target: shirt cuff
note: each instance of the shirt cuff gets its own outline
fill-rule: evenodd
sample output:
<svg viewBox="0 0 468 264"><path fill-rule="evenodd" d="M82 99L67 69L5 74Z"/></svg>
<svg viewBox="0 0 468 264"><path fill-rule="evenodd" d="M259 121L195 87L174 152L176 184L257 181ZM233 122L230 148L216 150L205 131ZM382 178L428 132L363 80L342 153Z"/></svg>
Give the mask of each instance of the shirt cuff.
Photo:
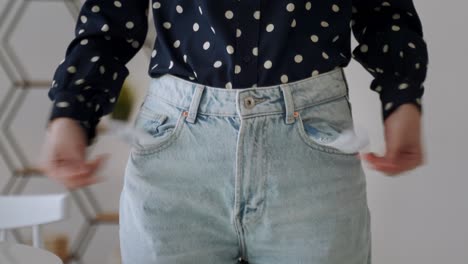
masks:
<svg viewBox="0 0 468 264"><path fill-rule="evenodd" d="M65 92L62 92L55 95L55 99L52 106L47 125L54 119L60 117L67 117L76 120L85 133L86 141L86 145L88 146L92 145L95 141L96 135L96 128L98 123L100 119L96 118L95 109L93 109L94 104L89 102L81 101L79 95Z"/></svg>
<svg viewBox="0 0 468 264"><path fill-rule="evenodd" d="M374 80L371 85L371 89L379 93L380 101L381 101L382 117L384 122L397 108L403 104L408 103L412 104L416 106L418 111L422 114L422 97L425 89L423 83L407 81L403 80L394 79L392 80L383 81L379 80Z"/></svg>

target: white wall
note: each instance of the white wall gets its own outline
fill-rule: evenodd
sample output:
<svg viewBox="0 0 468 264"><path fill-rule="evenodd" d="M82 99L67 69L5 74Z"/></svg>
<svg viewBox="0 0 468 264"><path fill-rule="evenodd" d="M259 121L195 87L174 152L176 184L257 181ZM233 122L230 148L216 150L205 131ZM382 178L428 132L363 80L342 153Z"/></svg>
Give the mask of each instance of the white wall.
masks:
<svg viewBox="0 0 468 264"><path fill-rule="evenodd" d="M468 74L464 65L468 57L466 49L468 45L466 12L468 4L463 1L414 0L416 7L423 22L425 37L429 50L430 62L423 104L423 129L427 163L422 167L398 177L388 177L366 167L369 203L372 215L373 261L380 264L408 263L435 264L461 264L468 262L468 196L466 190L468 184L467 173L465 169L468 127L466 112L468 93L465 81ZM70 40L73 26L71 22L58 25L54 22L59 15L65 20L68 15L63 7L58 8L56 3L34 3L39 11L32 12L21 22L26 26L14 35L18 42L15 47L19 56L25 59L33 77L47 80L51 78L54 68L62 58L66 44ZM371 149L382 153L384 144L379 101L376 93L369 89L370 76L357 62L352 61L345 71L349 82L355 122L364 125L371 134ZM48 114L49 104L44 91L32 92L20 114L22 118L13 123L14 132L27 150L27 154L31 161L35 160L43 135L43 122ZM110 151L114 155L101 173L110 180L92 187L105 209L112 211L118 210L118 200L128 148L109 139L102 139L92 150L92 155ZM102 253L113 249L117 244L117 227L107 227L100 229L84 259L86 263L106 263ZM148 62L141 51L129 64L131 72L130 79L141 100L149 81L147 74ZM31 181L25 192L42 192L63 190L58 185L40 179ZM75 209L75 218L59 225L47 227L51 232L75 228L74 235L82 221ZM2 97L8 80L0 70ZM49 43L43 47L31 46L30 42ZM1 160L0 171L6 176L6 165ZM1 176L0 184L5 183L5 177ZM40 17L42 22L34 23Z"/></svg>

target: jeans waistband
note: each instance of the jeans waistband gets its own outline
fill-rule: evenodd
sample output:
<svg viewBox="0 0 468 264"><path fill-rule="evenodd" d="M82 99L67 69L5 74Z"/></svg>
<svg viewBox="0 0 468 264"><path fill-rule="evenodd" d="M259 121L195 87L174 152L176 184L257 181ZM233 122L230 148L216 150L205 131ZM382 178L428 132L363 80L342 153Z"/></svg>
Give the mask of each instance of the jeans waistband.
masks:
<svg viewBox="0 0 468 264"><path fill-rule="evenodd" d="M293 118L294 111L332 100L338 97L348 96L348 87L343 68L338 66L332 70L307 78L292 82L268 86L262 86L238 89L230 89L205 85L187 80L171 74L166 74L151 79L149 88L146 96L154 96L169 103L188 111L187 121L194 122L197 114L225 116L237 116L243 119L256 116L280 113L286 113L286 122L293 123Z"/></svg>

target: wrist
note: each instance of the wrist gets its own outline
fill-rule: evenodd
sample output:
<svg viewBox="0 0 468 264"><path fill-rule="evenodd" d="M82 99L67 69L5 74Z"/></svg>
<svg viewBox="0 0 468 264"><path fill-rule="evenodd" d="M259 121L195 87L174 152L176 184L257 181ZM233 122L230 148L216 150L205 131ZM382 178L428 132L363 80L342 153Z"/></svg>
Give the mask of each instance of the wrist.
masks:
<svg viewBox="0 0 468 264"><path fill-rule="evenodd" d="M413 103L407 102L409 103L404 103L399 106L397 110L397 111L399 110L404 112L407 114L409 114L414 115L418 117L421 117L421 113L420 108Z"/></svg>
<svg viewBox="0 0 468 264"><path fill-rule="evenodd" d="M73 126L79 127L79 121L70 117L57 117L50 120L47 126L47 131L51 132L54 131L61 129L64 127L68 127Z"/></svg>

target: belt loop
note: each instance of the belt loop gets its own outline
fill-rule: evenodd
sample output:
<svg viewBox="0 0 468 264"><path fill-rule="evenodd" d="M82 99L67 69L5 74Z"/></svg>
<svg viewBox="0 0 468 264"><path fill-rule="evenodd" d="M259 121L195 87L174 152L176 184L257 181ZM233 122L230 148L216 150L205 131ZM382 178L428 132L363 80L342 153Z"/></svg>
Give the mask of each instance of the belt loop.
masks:
<svg viewBox="0 0 468 264"><path fill-rule="evenodd" d="M196 117L198 110L199 105L205 86L203 85L198 85L194 84L195 86L195 90L192 96L191 102L186 120L191 123L195 123Z"/></svg>
<svg viewBox="0 0 468 264"><path fill-rule="evenodd" d="M342 81L344 82L346 90L346 96L348 100L349 98L349 86L346 75L344 71L344 68L342 67L340 67L341 77L342 75Z"/></svg>
<svg viewBox="0 0 468 264"><path fill-rule="evenodd" d="M286 85L280 84L280 88L281 88L284 100L286 110L285 119L285 123L287 124L291 124L295 122L294 108L294 104L292 96L290 89L291 87L288 85Z"/></svg>

